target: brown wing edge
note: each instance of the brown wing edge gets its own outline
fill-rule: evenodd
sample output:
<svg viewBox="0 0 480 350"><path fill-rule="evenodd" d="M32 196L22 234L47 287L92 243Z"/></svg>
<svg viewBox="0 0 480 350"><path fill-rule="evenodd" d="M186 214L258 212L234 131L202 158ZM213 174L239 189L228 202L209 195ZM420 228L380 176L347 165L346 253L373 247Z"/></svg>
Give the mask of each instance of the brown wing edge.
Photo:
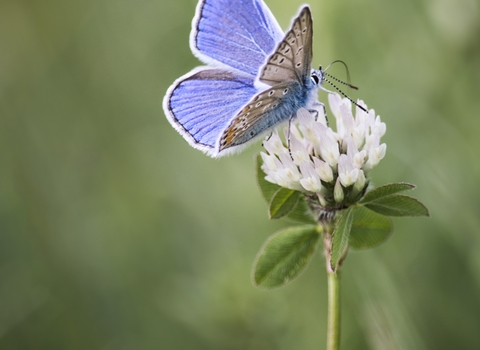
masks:
<svg viewBox="0 0 480 350"><path fill-rule="evenodd" d="M274 52L268 58L262 68L258 76L258 80L268 85L273 86L286 80L296 80L303 83L302 78L310 74L312 57L313 33L313 23L310 8L305 5L300 11L297 17L292 21L292 25L282 41L278 45ZM303 44L300 48L303 52L304 57L302 61L304 62L303 67L294 67L294 56L293 50L292 44L288 39L298 40L294 32L295 26L304 27L306 22L306 27L301 31L305 34ZM287 68L279 66L285 59L290 60L293 65L290 73ZM275 79L274 76L282 75L279 72L280 68L283 71L282 80Z"/></svg>

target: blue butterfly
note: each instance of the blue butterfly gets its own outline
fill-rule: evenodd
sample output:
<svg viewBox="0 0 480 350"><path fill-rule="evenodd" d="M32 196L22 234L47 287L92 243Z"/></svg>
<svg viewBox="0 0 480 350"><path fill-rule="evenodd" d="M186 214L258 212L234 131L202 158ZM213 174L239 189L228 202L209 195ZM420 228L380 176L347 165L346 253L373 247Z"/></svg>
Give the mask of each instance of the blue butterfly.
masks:
<svg viewBox="0 0 480 350"><path fill-rule="evenodd" d="M170 123L192 146L215 158L241 150L252 141L266 134L281 123L292 119L300 107L315 110L324 105L317 101L317 93L324 79L322 70L311 69L313 28L311 13L308 6L303 7L285 35L263 0L200 0L192 24L190 44L193 53L209 66L198 67L175 81L169 88L163 101L163 108Z"/></svg>

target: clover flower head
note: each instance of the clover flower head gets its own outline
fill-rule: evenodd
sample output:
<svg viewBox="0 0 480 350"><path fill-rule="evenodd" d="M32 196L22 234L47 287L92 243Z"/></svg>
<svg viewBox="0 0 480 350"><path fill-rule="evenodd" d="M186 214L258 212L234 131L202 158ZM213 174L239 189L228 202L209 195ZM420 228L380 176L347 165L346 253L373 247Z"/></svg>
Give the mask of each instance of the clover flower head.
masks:
<svg viewBox="0 0 480 350"><path fill-rule="evenodd" d="M386 133L386 126L376 114L373 109L368 110L364 102L359 100L357 104L365 109L355 107L355 117L352 112L352 103L346 98L342 99L338 94L332 93L328 95L329 106L336 121L336 131L329 127L322 109L313 113L303 108L298 110L296 121L284 129L285 143L276 131L263 144L266 152L260 152L263 161L262 170L267 174L266 180L284 187L304 192L308 195L318 198L321 206L327 208L344 208L356 202L364 193L368 184L368 172L376 166L385 155L386 151L386 143L381 143L381 137Z"/></svg>

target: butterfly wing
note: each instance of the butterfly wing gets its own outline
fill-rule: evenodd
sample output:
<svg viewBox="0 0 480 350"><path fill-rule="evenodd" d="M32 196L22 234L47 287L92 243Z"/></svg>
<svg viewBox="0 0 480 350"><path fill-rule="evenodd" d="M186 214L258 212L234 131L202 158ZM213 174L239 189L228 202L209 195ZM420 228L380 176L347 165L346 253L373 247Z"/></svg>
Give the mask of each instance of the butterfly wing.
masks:
<svg viewBox="0 0 480 350"><path fill-rule="evenodd" d="M258 91L254 86L253 79L247 75L243 75L220 69L200 67L180 78L170 87L163 101L163 107L169 121L172 125L187 141L190 145L213 157L217 156L217 145L219 137L232 120L232 116L236 115Z"/></svg>
<svg viewBox="0 0 480 350"><path fill-rule="evenodd" d="M219 66L229 67L249 75L253 78L257 76L259 68L264 64L266 58L275 48L277 44L283 37L283 33L275 18L262 0L200 0L192 24L192 31L190 37L190 45L193 53L205 63Z"/></svg>
<svg viewBox="0 0 480 350"><path fill-rule="evenodd" d="M292 26L278 46L276 50L269 58L259 74L258 79L262 82L272 86L290 80L296 80L301 83L305 83L305 79L310 79L311 70L312 54L313 24L310 9L305 6L293 22Z"/></svg>
<svg viewBox="0 0 480 350"><path fill-rule="evenodd" d="M219 143L219 148L220 152L240 146L263 134L277 124L288 119L299 108L304 104L302 94L302 86L297 82L292 81L281 83L254 96L244 108L240 112L223 133Z"/></svg>
<svg viewBox="0 0 480 350"><path fill-rule="evenodd" d="M311 85L310 81L312 54L312 46L313 28L310 10L305 6L294 20L291 28L287 33L275 52L269 58L259 75L259 80L273 87L254 96L232 121L221 136L219 146L220 151L243 144L262 134L273 126L290 118L300 107L304 107L310 97L308 93Z"/></svg>

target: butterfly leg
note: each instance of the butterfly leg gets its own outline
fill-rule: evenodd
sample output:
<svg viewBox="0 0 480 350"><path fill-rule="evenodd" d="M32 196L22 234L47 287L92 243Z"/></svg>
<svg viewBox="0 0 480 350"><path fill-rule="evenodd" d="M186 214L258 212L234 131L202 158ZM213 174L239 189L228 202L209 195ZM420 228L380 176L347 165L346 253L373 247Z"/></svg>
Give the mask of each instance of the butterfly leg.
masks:
<svg viewBox="0 0 480 350"><path fill-rule="evenodd" d="M328 121L326 108L324 104L318 101L313 104L312 109L309 109L309 112L313 114L314 114L316 122L320 113L320 108L323 109L324 116L327 123L327 127L329 125Z"/></svg>
<svg viewBox="0 0 480 350"><path fill-rule="evenodd" d="M265 141L269 141L273 134L273 132L270 132L269 136L265 139Z"/></svg>
<svg viewBox="0 0 480 350"><path fill-rule="evenodd" d="M287 146L291 160L294 161L294 159L291 150L290 144L291 128L291 124L294 117L294 115L290 116L288 125L287 142Z"/></svg>

